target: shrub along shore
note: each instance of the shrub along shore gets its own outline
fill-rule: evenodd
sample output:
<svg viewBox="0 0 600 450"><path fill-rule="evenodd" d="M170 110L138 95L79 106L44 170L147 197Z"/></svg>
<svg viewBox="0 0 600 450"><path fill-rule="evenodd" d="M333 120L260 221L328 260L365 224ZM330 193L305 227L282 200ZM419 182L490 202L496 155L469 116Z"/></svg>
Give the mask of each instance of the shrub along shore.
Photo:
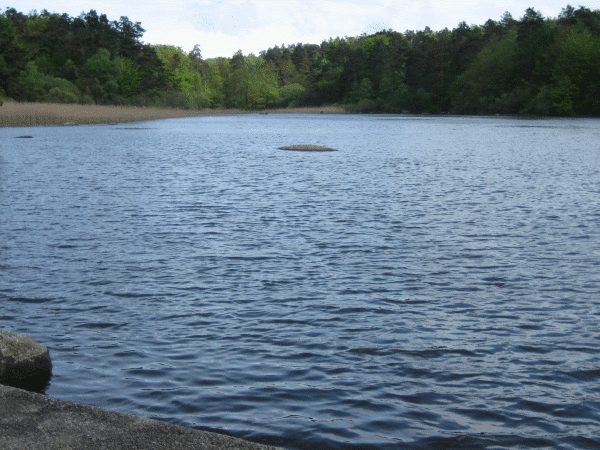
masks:
<svg viewBox="0 0 600 450"><path fill-rule="evenodd" d="M164 108L121 106L66 104L5 102L0 108L0 127L96 124L110 124L170 118L245 114L253 112L236 109L205 109L199 110ZM346 112L340 107L330 106L328 107L312 107L269 110L269 113L342 113Z"/></svg>

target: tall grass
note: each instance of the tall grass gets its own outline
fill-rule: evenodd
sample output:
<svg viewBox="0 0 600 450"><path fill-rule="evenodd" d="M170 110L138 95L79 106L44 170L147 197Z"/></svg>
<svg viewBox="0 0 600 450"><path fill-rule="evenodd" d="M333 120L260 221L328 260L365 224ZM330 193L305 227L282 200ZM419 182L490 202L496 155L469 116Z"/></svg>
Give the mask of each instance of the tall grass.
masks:
<svg viewBox="0 0 600 450"><path fill-rule="evenodd" d="M168 118L172 118L211 115L220 115L237 114L241 111L220 109L192 110L161 108L118 106L83 105L73 104L27 103L5 102L0 108L0 126L5 127L33 126L81 124L104 124L129 122Z"/></svg>
<svg viewBox="0 0 600 450"><path fill-rule="evenodd" d="M31 103L5 102L0 107L0 127L90 124L106 124L130 122L169 118L216 115L229 115L247 113L247 111L224 109L209 109L197 110L147 107L89 105L71 104ZM337 106L326 106L324 107L312 107L290 108L271 110L263 110L262 113L325 113L329 114L344 113L344 109Z"/></svg>

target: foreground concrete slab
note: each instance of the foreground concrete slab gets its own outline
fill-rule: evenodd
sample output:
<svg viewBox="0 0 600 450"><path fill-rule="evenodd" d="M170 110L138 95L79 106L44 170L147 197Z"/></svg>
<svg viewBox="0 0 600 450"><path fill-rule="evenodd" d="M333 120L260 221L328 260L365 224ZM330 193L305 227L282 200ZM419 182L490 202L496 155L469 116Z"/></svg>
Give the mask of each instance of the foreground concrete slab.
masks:
<svg viewBox="0 0 600 450"><path fill-rule="evenodd" d="M98 408L55 399L39 394L11 387L0 385L0 448L8 450L80 450L112 449L211 450L223 449L238 450L276 450L274 448L214 433L187 428Z"/></svg>

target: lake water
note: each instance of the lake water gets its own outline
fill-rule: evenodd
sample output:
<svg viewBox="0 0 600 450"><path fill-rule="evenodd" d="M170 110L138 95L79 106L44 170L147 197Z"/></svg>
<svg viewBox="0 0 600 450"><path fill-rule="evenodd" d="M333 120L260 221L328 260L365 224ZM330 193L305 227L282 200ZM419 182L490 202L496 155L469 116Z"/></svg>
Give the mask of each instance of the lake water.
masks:
<svg viewBox="0 0 600 450"><path fill-rule="evenodd" d="M537 448L598 448L600 444L600 121L591 119L536 119L355 115L270 115L172 119L123 125L0 129L0 328L28 334L50 348L55 370L47 395L187 426L212 430L291 449ZM316 153L281 151L278 147L293 144L318 144L336 148L338 152Z"/></svg>

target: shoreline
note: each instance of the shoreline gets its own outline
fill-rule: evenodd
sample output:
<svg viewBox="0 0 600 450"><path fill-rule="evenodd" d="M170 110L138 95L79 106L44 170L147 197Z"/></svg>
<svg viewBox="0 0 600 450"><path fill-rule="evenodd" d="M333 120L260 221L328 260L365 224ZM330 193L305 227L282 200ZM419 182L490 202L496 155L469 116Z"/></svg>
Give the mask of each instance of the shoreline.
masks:
<svg viewBox="0 0 600 450"><path fill-rule="evenodd" d="M103 408L52 398L45 395L0 384L0 448L13 449L44 450L82 449L91 450L122 449L130 448L137 449L186 450L281 450L277 447L258 443L216 432L185 427L158 420L136 416Z"/></svg>
<svg viewBox="0 0 600 450"><path fill-rule="evenodd" d="M6 102L0 108L0 127L58 126L72 125L113 124L172 118L214 116L249 114L273 114L292 113L315 114L341 114L346 113L342 108L337 106L286 108L269 110L251 111L218 108L214 109L192 110L165 108L121 106L39 103L28 103Z"/></svg>
<svg viewBox="0 0 600 450"><path fill-rule="evenodd" d="M144 449L211 450L233 449L242 450L278 450L273 447L214 432L189 428L97 407L51 398L44 394L51 376L52 365L48 349L27 335L0 329L0 448L13 449L44 450L85 449L92 450L136 448Z"/></svg>

